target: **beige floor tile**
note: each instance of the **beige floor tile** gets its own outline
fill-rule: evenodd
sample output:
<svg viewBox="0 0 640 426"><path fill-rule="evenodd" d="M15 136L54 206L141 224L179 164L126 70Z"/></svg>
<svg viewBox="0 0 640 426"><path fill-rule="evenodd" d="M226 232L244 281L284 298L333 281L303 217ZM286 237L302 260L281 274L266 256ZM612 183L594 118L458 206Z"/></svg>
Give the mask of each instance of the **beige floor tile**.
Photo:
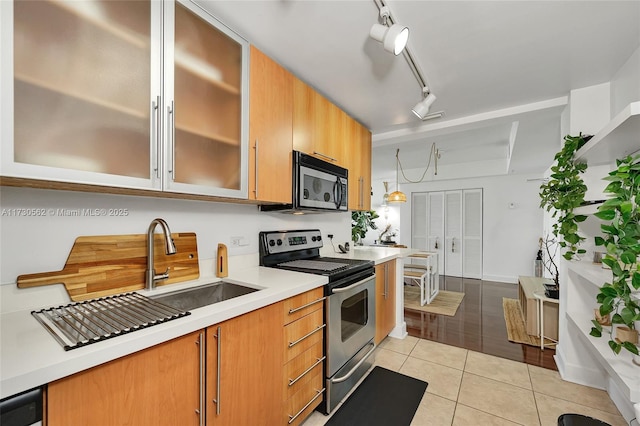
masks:
<svg viewBox="0 0 640 426"><path fill-rule="evenodd" d="M493 356L473 351L469 351L464 371L484 377L528 389L532 389L531 381L529 375L529 371L526 364L519 362Z"/></svg>
<svg viewBox="0 0 640 426"><path fill-rule="evenodd" d="M461 383L458 403L524 425L539 425L538 416L534 396L532 391L465 372Z"/></svg>
<svg viewBox="0 0 640 426"><path fill-rule="evenodd" d="M457 426L479 425L486 426L514 426L518 424L497 416L492 415L461 404L457 404L452 425Z"/></svg>
<svg viewBox="0 0 640 426"><path fill-rule="evenodd" d="M401 353L379 347L376 351L375 356L375 361L374 365L386 368L398 372L406 360L407 360L408 356Z"/></svg>
<svg viewBox="0 0 640 426"><path fill-rule="evenodd" d="M425 393L411 423L411 426L451 426L456 405L456 402L429 393Z"/></svg>
<svg viewBox="0 0 640 426"><path fill-rule="evenodd" d="M609 397L606 391L593 388L569 382L562 380L558 372L530 365L528 367L534 391L540 393L594 408L614 414L618 414L618 410Z"/></svg>
<svg viewBox="0 0 640 426"><path fill-rule="evenodd" d="M435 363L462 370L464 369L468 350L432 341L420 339L411 352L410 356Z"/></svg>
<svg viewBox="0 0 640 426"><path fill-rule="evenodd" d="M457 399L458 393L463 372L460 370L418 359L410 356L403 365L399 372L403 374L423 380L428 382L427 392L434 394L453 401Z"/></svg>
<svg viewBox="0 0 640 426"><path fill-rule="evenodd" d="M542 426L556 426L558 417L562 414L567 413L574 413L581 414L601 420L613 426L627 426L628 424L621 415L603 411L592 407L579 404L548 395L542 394L536 392L535 396Z"/></svg>
<svg viewBox="0 0 640 426"><path fill-rule="evenodd" d="M407 355L410 353L415 346L421 339L412 336L408 336L403 339L401 339L390 337L385 338L380 344L379 347L401 353Z"/></svg>
<svg viewBox="0 0 640 426"><path fill-rule="evenodd" d="M315 411L300 425L303 426L322 426L328 421L329 417L317 411Z"/></svg>

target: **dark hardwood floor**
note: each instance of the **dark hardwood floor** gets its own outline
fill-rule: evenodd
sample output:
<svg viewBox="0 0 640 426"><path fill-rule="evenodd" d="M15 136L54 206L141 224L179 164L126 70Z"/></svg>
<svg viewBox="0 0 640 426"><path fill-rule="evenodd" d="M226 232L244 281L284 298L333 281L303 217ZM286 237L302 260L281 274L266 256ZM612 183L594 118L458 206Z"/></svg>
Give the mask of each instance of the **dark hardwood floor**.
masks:
<svg viewBox="0 0 640 426"><path fill-rule="evenodd" d="M554 359L555 350L547 348L543 351L537 347L510 342L507 338L507 334L502 305L503 297L518 299L518 284L513 284L444 276L440 276L440 289L465 293L462 303L453 317L405 309L404 314L409 335L521 362L555 370L557 369Z"/></svg>

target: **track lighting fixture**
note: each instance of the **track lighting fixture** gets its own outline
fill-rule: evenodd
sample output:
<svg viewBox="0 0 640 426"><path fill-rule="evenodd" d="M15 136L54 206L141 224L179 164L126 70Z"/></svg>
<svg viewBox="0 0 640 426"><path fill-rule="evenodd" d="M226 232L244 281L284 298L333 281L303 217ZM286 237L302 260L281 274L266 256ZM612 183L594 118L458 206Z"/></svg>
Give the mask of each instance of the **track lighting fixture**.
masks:
<svg viewBox="0 0 640 426"><path fill-rule="evenodd" d="M389 25L388 20L390 13L389 9L386 5L380 8L380 17L382 20L382 24L377 23L372 26L370 32L370 37L383 44L385 50L398 56L403 50L408 42L409 32L408 28L399 24L393 23Z"/></svg>
<svg viewBox="0 0 640 426"><path fill-rule="evenodd" d="M435 95L431 93L427 87L423 87L423 96L425 96L423 100L419 102L413 107L412 111L418 118L423 119L428 115L431 106L435 101L437 99Z"/></svg>

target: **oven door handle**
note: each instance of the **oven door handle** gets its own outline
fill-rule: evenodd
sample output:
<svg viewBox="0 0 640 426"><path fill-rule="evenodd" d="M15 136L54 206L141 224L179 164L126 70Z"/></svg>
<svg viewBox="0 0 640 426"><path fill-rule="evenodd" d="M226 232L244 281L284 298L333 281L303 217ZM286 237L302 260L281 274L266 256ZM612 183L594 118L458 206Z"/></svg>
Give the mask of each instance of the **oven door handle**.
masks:
<svg viewBox="0 0 640 426"><path fill-rule="evenodd" d="M331 379L331 383L340 383L345 381L349 379L356 371L367 359L375 350L376 348L374 341L369 343L372 347L362 359L345 375L344 376L333 379Z"/></svg>
<svg viewBox="0 0 640 426"><path fill-rule="evenodd" d="M352 289L362 285L372 279L372 275L356 283L346 287L332 289L332 293L339 293L346 292Z"/></svg>

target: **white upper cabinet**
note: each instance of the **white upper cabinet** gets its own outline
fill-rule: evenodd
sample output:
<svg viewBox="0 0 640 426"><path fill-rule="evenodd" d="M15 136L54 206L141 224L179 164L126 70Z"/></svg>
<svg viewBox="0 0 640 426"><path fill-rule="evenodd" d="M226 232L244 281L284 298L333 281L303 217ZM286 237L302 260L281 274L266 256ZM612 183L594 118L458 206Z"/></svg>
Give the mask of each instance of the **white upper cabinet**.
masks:
<svg viewBox="0 0 640 426"><path fill-rule="evenodd" d="M76 1L40 0L1 3L2 91L2 176L137 189L146 189L229 197L247 198L246 165L247 145L246 139L248 86L247 67L248 44L191 2L125 1Z"/></svg>

